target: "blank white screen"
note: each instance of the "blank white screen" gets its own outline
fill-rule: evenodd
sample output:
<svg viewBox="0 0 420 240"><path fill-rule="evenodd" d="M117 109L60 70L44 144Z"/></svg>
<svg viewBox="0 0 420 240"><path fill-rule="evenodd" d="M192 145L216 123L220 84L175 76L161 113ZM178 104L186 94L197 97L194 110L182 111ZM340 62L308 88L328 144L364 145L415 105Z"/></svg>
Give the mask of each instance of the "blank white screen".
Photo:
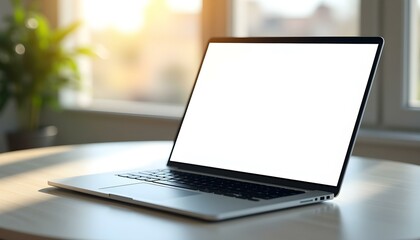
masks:
<svg viewBox="0 0 420 240"><path fill-rule="evenodd" d="M327 44L243 43L210 43L186 114L171 156L171 161L284 178L336 186L350 141L378 45L374 44Z"/></svg>

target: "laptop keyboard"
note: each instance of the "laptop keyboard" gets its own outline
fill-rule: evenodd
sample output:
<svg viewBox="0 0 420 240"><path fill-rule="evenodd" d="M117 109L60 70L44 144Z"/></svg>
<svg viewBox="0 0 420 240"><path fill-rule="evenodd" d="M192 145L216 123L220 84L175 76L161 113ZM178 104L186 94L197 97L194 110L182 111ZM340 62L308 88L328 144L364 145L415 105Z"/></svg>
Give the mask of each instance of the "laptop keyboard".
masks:
<svg viewBox="0 0 420 240"><path fill-rule="evenodd" d="M243 199L254 201L267 200L304 193L303 191L289 189L246 182L196 174L165 169L157 169L159 170L137 172L133 172L122 174L117 174L117 176L164 185L199 191Z"/></svg>

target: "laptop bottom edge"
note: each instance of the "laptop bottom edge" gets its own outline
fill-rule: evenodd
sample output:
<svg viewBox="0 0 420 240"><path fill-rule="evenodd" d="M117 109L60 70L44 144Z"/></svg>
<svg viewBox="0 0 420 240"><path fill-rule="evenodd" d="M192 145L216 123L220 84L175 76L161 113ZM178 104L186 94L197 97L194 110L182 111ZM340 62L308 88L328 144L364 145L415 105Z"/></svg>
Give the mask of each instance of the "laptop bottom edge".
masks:
<svg viewBox="0 0 420 240"><path fill-rule="evenodd" d="M61 183L58 181L49 181L48 184L52 186L95 196L132 204L139 206L146 207L190 217L211 222L227 220L252 215L276 211L289 208L318 203L333 199L334 195L331 193L320 191L311 191L294 196L280 198L272 200L264 201L264 203L254 203L250 201L221 196L213 194L205 194L189 195L173 199L156 201L155 199L136 199L132 197L125 196L122 194L114 193L108 189L100 189L96 190L92 189L81 188ZM137 184L130 184L126 187L137 187ZM187 191L192 193L192 191Z"/></svg>

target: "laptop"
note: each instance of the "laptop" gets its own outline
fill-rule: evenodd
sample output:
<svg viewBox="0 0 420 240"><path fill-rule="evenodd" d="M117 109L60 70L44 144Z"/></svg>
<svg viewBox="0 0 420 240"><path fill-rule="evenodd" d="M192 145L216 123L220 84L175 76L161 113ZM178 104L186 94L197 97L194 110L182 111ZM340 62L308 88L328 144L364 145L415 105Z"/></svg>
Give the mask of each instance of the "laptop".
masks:
<svg viewBox="0 0 420 240"><path fill-rule="evenodd" d="M383 39L379 37L265 37L259 38L214 38L209 41L199 70L169 158L165 167L161 169L135 169L127 171L73 177L49 181L49 185L210 221L223 220L327 201L337 197L353 147L383 46Z"/></svg>

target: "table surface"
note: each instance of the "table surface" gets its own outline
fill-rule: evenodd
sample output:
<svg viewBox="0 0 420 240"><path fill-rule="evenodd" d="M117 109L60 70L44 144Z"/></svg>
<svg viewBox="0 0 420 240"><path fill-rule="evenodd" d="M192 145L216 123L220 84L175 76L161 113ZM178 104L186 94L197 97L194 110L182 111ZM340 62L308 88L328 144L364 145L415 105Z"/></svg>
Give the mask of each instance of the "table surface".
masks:
<svg viewBox="0 0 420 240"><path fill-rule="evenodd" d="M163 166L168 157L173 142L130 142L126 143L110 143L55 147L12 152L0 154L0 239L165 239L358 239L409 239L420 238L420 166L381 160L351 157L340 195L332 201L215 223L206 222L155 210L51 187L46 182L52 179L94 173L123 170L146 166L154 167Z"/></svg>

